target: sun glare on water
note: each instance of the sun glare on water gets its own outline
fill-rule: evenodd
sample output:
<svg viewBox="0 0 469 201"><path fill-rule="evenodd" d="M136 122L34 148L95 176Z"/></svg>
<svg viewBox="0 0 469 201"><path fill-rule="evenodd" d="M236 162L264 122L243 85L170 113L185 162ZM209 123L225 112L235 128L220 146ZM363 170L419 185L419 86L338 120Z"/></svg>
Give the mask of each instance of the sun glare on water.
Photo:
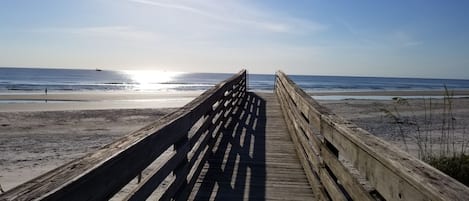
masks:
<svg viewBox="0 0 469 201"><path fill-rule="evenodd" d="M137 86L138 90L164 90L171 81L173 81L176 76L183 74L182 72L172 72L152 70L131 70L127 71L124 71Z"/></svg>

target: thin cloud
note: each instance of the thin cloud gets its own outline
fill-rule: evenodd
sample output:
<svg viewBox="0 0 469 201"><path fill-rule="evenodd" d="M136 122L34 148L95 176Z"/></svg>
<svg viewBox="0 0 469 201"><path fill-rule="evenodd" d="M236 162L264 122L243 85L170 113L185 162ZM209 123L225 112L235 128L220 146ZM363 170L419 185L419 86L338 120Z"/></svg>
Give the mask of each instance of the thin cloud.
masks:
<svg viewBox="0 0 469 201"><path fill-rule="evenodd" d="M327 26L318 23L296 18L284 17L280 20L279 17L274 17L270 14L239 3L222 6L203 6L199 1L199 4L192 2L178 2L180 3L147 0L127 0L136 3L169 9L172 9L191 13L208 18L212 20L239 26L247 26L254 29L259 29L270 32L277 33L295 33L304 32L309 33L323 31L327 29ZM212 3L213 5L226 4L226 1L221 2L217 1ZM263 16L270 16L271 17L260 17ZM226 10L226 8L230 8L230 10Z"/></svg>
<svg viewBox="0 0 469 201"><path fill-rule="evenodd" d="M128 1L133 2L143 4L160 7L166 8L179 10L183 11L187 11L193 13L216 19L222 19L217 16L193 7L182 5L174 3L166 3L154 1L146 0L130 0Z"/></svg>
<svg viewBox="0 0 469 201"><path fill-rule="evenodd" d="M158 38L156 34L151 32L141 30L128 26L91 26L87 27L57 27L36 29L32 32L43 33L60 33L65 34L85 36L92 37L97 37L114 38L126 40L139 40L144 41L153 40Z"/></svg>

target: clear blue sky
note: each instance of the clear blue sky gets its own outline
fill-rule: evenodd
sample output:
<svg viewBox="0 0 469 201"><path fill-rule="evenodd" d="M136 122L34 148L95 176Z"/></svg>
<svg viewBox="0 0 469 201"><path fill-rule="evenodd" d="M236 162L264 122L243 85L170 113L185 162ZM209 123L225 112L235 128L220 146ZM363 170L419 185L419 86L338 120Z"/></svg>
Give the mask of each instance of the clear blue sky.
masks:
<svg viewBox="0 0 469 201"><path fill-rule="evenodd" d="M173 71L235 72L244 67L255 73L273 73L279 69L291 74L386 76L461 78L469 78L469 1L458 0L450 1L414 0L396 1L365 0L349 1L307 0L301 1L269 0L83 0L76 1L57 0L0 0L0 66L27 67L99 68L108 69L149 69Z"/></svg>

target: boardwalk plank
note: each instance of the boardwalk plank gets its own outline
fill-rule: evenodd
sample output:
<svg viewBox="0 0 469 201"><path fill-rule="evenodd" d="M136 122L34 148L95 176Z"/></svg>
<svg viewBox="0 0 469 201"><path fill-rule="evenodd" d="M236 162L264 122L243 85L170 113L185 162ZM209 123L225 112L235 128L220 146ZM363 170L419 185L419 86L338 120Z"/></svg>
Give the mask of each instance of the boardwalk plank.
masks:
<svg viewBox="0 0 469 201"><path fill-rule="evenodd" d="M222 131L220 143L215 147L190 195L188 200L314 200L314 196L310 187L303 169L296 154L293 143L287 131L279 103L273 93L249 93L251 103L245 106L244 111L254 111L241 114L237 123Z"/></svg>
<svg viewBox="0 0 469 201"><path fill-rule="evenodd" d="M275 93L246 93L246 70L239 73L215 86L172 114L166 116L156 122L106 146L96 152L69 163L0 195L0 200L104 200L133 188L128 198L132 200L143 200L149 196L151 200L219 200L316 200L373 200L382 196L388 200L469 200L469 189L460 183L341 118L320 105L281 72L277 73ZM128 183L137 176L139 184Z"/></svg>

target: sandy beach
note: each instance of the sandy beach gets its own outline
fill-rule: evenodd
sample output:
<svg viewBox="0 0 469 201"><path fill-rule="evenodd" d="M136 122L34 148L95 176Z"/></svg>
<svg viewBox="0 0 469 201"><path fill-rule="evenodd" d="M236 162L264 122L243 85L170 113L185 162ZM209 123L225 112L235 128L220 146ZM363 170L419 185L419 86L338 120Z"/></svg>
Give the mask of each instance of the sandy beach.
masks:
<svg viewBox="0 0 469 201"><path fill-rule="evenodd" d="M339 92L317 92L311 93L311 95L318 96L356 96L354 97L363 96L365 97L370 96L410 96L414 97L418 96L422 97L439 96L443 96L445 95L445 91L439 90L427 90L423 91L407 90L403 90L399 91L361 91ZM469 90L451 90L450 92L455 96L469 96Z"/></svg>
<svg viewBox="0 0 469 201"><path fill-rule="evenodd" d="M196 92L178 93L59 93L46 95L42 94L0 94L0 158L0 184L3 190L7 190L61 165L65 163L83 156L87 153L94 151L111 142L154 121L187 103L200 94Z"/></svg>
<svg viewBox="0 0 469 201"><path fill-rule="evenodd" d="M160 109L121 109L99 110L80 110L36 112L0 112L0 156L0 183L5 191L67 162L85 155L87 153L94 151L107 144L123 136L148 124L173 110L174 109L162 108Z"/></svg>
<svg viewBox="0 0 469 201"><path fill-rule="evenodd" d="M132 93L125 94L99 93L65 93L61 94L50 94L46 96L42 94L0 94L0 170L0 184L4 190L8 190L18 185L65 163L80 157L101 147L141 127L150 123L190 101L199 94L193 93L178 93L154 94ZM396 106L401 113L403 120L419 122L425 120L425 113L429 113L428 106L424 106L424 99L410 99L407 105L396 105L393 100L348 99L346 100L320 100L320 102L338 114L376 135L416 155L415 134L415 126L411 124L404 124L405 132L409 134L405 145L399 135L398 125L383 114L382 108L391 110ZM456 123L456 133L465 133L465 126L469 117L469 98L455 98L452 110ZM424 127L431 131L433 138L438 138L441 126L442 101L434 98L432 111L435 122L431 127ZM441 95L441 92L421 92L416 95ZM402 93L384 92L378 95L395 96L400 96ZM363 92L360 95L377 95ZM467 140L459 136L458 141ZM333 95L350 95L336 93Z"/></svg>
<svg viewBox="0 0 469 201"><path fill-rule="evenodd" d="M20 93L0 94L0 112L36 111L52 111L75 110L129 109L158 108L171 108L180 107L191 101L195 97L201 94L202 92L191 91L189 92L157 92L153 93L145 92L121 92L117 93L111 92L86 92L64 93L50 93L46 95L43 93Z"/></svg>
<svg viewBox="0 0 469 201"><path fill-rule="evenodd" d="M395 145L417 157L419 149L417 142L419 138L422 145L428 145L427 150L437 154L441 149L440 145L442 134L448 134L450 138L449 143L454 142L454 147L457 152L463 148L466 152L469 141L469 131L467 126L469 123L469 98L452 98L452 106L448 111L448 107L445 108L443 99L431 99L431 107L429 98L424 99L406 99L405 103L398 104L395 100L372 100L358 99L336 100L319 100L320 103L329 108L335 113L356 124L360 127L381 138ZM383 111L387 110L400 119L393 119ZM467 147L462 147L463 143ZM451 149L453 148L451 143Z"/></svg>

